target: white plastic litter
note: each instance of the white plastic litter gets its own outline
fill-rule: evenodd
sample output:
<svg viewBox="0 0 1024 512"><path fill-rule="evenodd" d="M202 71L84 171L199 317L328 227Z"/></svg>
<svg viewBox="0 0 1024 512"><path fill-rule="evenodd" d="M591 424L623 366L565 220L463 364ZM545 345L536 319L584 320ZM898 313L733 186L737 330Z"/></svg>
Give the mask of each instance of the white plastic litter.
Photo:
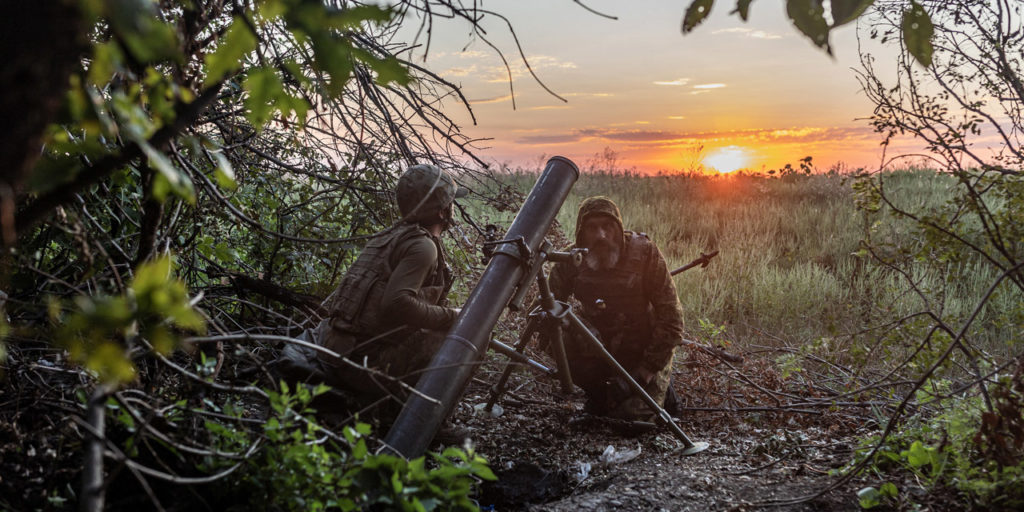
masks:
<svg viewBox="0 0 1024 512"><path fill-rule="evenodd" d="M574 466L570 471L570 477L574 483L578 484L581 483L588 478L592 467L590 463L586 462L577 461Z"/></svg>
<svg viewBox="0 0 1024 512"><path fill-rule="evenodd" d="M494 405L489 413L485 410L486 406L486 403L480 403L473 406L474 414L481 414L488 415L493 418L501 417L504 411L500 404L494 404Z"/></svg>
<svg viewBox="0 0 1024 512"><path fill-rule="evenodd" d="M642 453L642 448L639 444L635 449L627 449L619 451L612 445L608 445L600 457L601 462L606 465L620 464L637 458Z"/></svg>

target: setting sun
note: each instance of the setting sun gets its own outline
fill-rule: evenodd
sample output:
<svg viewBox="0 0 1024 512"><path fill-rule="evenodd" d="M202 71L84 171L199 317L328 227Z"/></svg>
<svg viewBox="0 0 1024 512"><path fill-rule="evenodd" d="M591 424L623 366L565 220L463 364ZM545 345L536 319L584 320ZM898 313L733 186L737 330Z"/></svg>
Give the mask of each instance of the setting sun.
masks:
<svg viewBox="0 0 1024 512"><path fill-rule="evenodd" d="M738 146L726 146L713 151L708 156L703 159L703 165L709 169L713 169L721 173L729 173L749 166L749 161L748 150Z"/></svg>

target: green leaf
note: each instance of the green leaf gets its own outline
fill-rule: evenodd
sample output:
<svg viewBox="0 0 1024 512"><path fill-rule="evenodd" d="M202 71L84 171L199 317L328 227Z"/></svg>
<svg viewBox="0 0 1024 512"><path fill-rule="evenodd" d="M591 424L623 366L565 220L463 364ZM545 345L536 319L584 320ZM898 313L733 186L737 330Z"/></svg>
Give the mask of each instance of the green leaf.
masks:
<svg viewBox="0 0 1024 512"><path fill-rule="evenodd" d="M169 330L161 326L150 330L147 337L156 352L165 356L170 355L177 345L177 337L172 334Z"/></svg>
<svg viewBox="0 0 1024 512"><path fill-rule="evenodd" d="M403 487L398 471L394 471L391 475L390 481L392 490L397 494L401 494Z"/></svg>
<svg viewBox="0 0 1024 512"><path fill-rule="evenodd" d="M226 243L220 242L215 247L214 254L219 260L225 263L234 263L240 259L238 253L234 248L230 248Z"/></svg>
<svg viewBox="0 0 1024 512"><path fill-rule="evenodd" d="M140 265L137 269L131 286L136 300L138 317L143 321L143 335L148 338L158 351L165 353L177 346L177 338L162 325L166 322L181 328L200 332L205 330L205 320L189 305L186 288L183 282L171 276L172 261L170 256L165 255Z"/></svg>
<svg viewBox="0 0 1024 512"><path fill-rule="evenodd" d="M326 86L330 97L335 98L341 95L353 69L352 56L352 48L345 40L325 34L312 39L317 66L328 74L330 79Z"/></svg>
<svg viewBox="0 0 1024 512"><path fill-rule="evenodd" d="M168 81L166 76L157 71L152 66L146 69L147 77L147 83L150 87L147 97L151 114L160 121L164 125L172 123L176 115L174 108L174 99L171 91L173 87Z"/></svg>
<svg viewBox="0 0 1024 512"><path fill-rule="evenodd" d="M115 41L109 41L108 42L95 44L93 48L93 57L89 67L88 76L89 83L102 87L105 83L109 82L114 73L121 68L123 57L120 47Z"/></svg>
<svg viewBox="0 0 1024 512"><path fill-rule="evenodd" d="M304 69L296 60L289 59L282 62L281 66L285 72L301 85L309 85L311 82L304 72Z"/></svg>
<svg viewBox="0 0 1024 512"><path fill-rule="evenodd" d="M682 32L685 34L693 30L698 25L704 21L710 13L714 0L693 0L687 9L682 24Z"/></svg>
<svg viewBox="0 0 1024 512"><path fill-rule="evenodd" d="M104 3L104 13L110 21L116 35L124 44L128 52L140 62L147 63L170 59L183 61L176 31L173 26L160 20L157 16L156 4L150 0L110 0Z"/></svg>
<svg viewBox="0 0 1024 512"><path fill-rule="evenodd" d="M931 42L934 32L934 27L927 12L918 2L912 0L910 6L904 13L902 24L903 39L907 49L919 64L926 67L932 65L933 46Z"/></svg>
<svg viewBox="0 0 1024 512"><path fill-rule="evenodd" d="M165 255L143 263L137 267L131 287L136 296L143 296L148 295L155 290L163 287L170 278L172 261L170 256Z"/></svg>
<svg viewBox="0 0 1024 512"><path fill-rule="evenodd" d="M932 461L932 457L928 447L926 447L919 441L914 441L909 449L901 452L901 455L907 458L907 462L914 468L918 468Z"/></svg>
<svg viewBox="0 0 1024 512"><path fill-rule="evenodd" d="M831 49L829 43L829 27L823 15L824 9L821 0L787 0L787 13L794 26L809 38L817 46L825 48L831 55Z"/></svg>
<svg viewBox="0 0 1024 512"><path fill-rule="evenodd" d="M485 480L492 481L496 481L497 479L496 475L493 472L487 465L483 464L473 464L473 471L475 475Z"/></svg>
<svg viewBox="0 0 1024 512"><path fill-rule="evenodd" d="M738 0L736 7L731 14L738 13L744 22L748 21L749 15L749 8L752 0Z"/></svg>
<svg viewBox="0 0 1024 512"><path fill-rule="evenodd" d="M359 439L352 448L351 454L353 458L357 460L365 458L368 454L368 449L366 445L365 440Z"/></svg>
<svg viewBox="0 0 1024 512"><path fill-rule="evenodd" d="M873 487L866 487L857 492L859 504L863 509L870 509L880 505L882 496L880 492Z"/></svg>
<svg viewBox="0 0 1024 512"><path fill-rule="evenodd" d="M149 167L159 173L158 179L154 181L154 196L161 201L166 198L167 189L163 183L158 186L159 177L166 180L166 186L177 195L191 204L195 204L195 192L191 180L175 167L165 155L155 149L144 140L135 140L148 158Z"/></svg>
<svg viewBox="0 0 1024 512"><path fill-rule="evenodd" d="M331 11L324 26L340 30L346 30L355 28L367 21L373 22L379 25L386 23L391 20L395 13L391 8L374 5L362 5L340 10Z"/></svg>
<svg viewBox="0 0 1024 512"><path fill-rule="evenodd" d="M281 81L274 69L260 67L249 71L244 84L245 89L249 93L244 102L248 112L247 117L252 125L259 131L269 121L276 107L281 101L282 97L286 95Z"/></svg>
<svg viewBox="0 0 1024 512"><path fill-rule="evenodd" d="M831 12L833 20L833 28L847 23L856 19L870 6L874 3L874 0L831 0Z"/></svg>
<svg viewBox="0 0 1024 512"><path fill-rule="evenodd" d="M287 5L282 0L267 0L262 3L256 17L258 22L262 25L283 15L288 9Z"/></svg>
<svg viewBox="0 0 1024 512"><path fill-rule="evenodd" d="M880 494L887 497L892 498L896 498L898 495L898 490L895 484L891 482L885 482L880 488Z"/></svg>
<svg viewBox="0 0 1024 512"><path fill-rule="evenodd" d="M245 22L240 17L235 17L223 39L215 52L207 55L205 59L207 74L203 83L203 87L208 87L217 82L227 74L240 68L245 56L256 48L257 40Z"/></svg>
<svg viewBox="0 0 1024 512"><path fill-rule="evenodd" d="M222 150L210 151L217 163L214 173L216 181L221 188L232 191L237 189L237 184L231 163L224 154Z"/></svg>
<svg viewBox="0 0 1024 512"><path fill-rule="evenodd" d="M151 189L152 195L157 201L162 202L166 200L168 196L173 193L173 186L165 176L161 174L157 174L152 181Z"/></svg>
<svg viewBox="0 0 1024 512"><path fill-rule="evenodd" d="M132 140L145 140L156 131L156 124L146 111L142 107L138 99L127 94L122 91L116 91L112 96L110 104L117 120L118 130L123 137Z"/></svg>
<svg viewBox="0 0 1024 512"><path fill-rule="evenodd" d="M213 245L212 238L208 236L204 236L197 239L196 249L204 256L208 258L212 257L213 253Z"/></svg>
<svg viewBox="0 0 1024 512"><path fill-rule="evenodd" d="M385 85L391 82L395 82L401 85L406 85L412 80L405 66L396 57L390 56L385 59L378 59L369 63L371 68L377 73L376 81L380 84Z"/></svg>
<svg viewBox="0 0 1024 512"><path fill-rule="evenodd" d="M286 103L287 108L283 107L280 109L283 111L290 111L294 112L300 126L305 124L307 118L307 114L310 107L309 103L303 98L286 95L284 99Z"/></svg>
<svg viewBox="0 0 1024 512"><path fill-rule="evenodd" d="M365 50L353 48L352 53L357 59L365 63L373 70L377 73L376 82L380 84L386 84L393 81L403 85L407 84L412 80L405 66L397 58L390 56L382 59Z"/></svg>
<svg viewBox="0 0 1024 512"><path fill-rule="evenodd" d="M89 369L97 373L101 381L113 383L123 383L132 380L135 375L135 369L123 347L113 342L103 342L79 355L84 357L84 365Z"/></svg>

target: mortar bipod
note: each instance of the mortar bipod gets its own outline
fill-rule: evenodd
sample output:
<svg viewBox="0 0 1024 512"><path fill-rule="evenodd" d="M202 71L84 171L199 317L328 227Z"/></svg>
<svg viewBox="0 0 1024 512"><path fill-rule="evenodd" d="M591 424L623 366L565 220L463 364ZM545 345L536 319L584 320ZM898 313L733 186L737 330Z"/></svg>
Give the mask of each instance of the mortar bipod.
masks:
<svg viewBox="0 0 1024 512"><path fill-rule="evenodd" d="M568 306L560 302L556 302L561 306L562 316L554 316L545 311L541 305L536 308L528 315L528 320L511 354L506 350L497 350L512 359L504 365L501 376L492 387L484 410L489 413L505 391L508 379L514 367L512 363L517 361L535 369L547 375L558 377L560 381L563 393L570 394L574 388L561 335L561 329L557 325L549 325L563 321L564 313L569 311ZM534 334L541 330L546 330L553 334L551 341L554 349L557 369L548 369L528 358L524 352Z"/></svg>

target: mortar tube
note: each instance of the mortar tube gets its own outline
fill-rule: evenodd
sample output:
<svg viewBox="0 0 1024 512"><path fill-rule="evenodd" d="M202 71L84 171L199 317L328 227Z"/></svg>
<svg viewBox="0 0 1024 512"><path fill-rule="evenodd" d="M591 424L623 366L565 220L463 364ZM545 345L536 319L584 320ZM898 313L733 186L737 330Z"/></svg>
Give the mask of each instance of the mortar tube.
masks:
<svg viewBox="0 0 1024 512"><path fill-rule="evenodd" d="M454 407L486 351L491 331L514 293L523 273L528 271L530 262L523 258L535 256L556 215L579 175L579 170L571 160L557 156L550 159L504 237L508 240L520 239L531 253L522 255L516 243L505 243L497 247L479 282L469 296L441 348L423 373L416 386L417 393L411 394L384 440L384 450L410 458L418 457L426 450L442 423Z"/></svg>

